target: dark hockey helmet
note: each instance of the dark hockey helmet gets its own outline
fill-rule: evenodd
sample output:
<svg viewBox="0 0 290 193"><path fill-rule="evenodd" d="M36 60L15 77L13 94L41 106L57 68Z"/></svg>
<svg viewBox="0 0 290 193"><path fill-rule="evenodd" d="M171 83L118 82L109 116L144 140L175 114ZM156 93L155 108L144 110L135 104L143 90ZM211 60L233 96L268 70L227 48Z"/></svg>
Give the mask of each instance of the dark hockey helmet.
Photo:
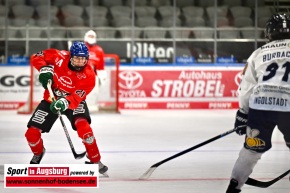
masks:
<svg viewBox="0 0 290 193"><path fill-rule="evenodd" d="M278 13L274 13L269 19L266 24L265 33L265 39L266 37L269 41L285 39L290 39L290 16L284 13L280 14Z"/></svg>
<svg viewBox="0 0 290 193"><path fill-rule="evenodd" d="M72 46L70 48L71 66L76 70L79 71L83 69L85 69L84 68L88 62L89 56L89 52L87 47L85 43L84 42L76 41L77 42L73 42ZM76 58L81 57L85 58L85 60L81 61L76 60L78 59Z"/></svg>

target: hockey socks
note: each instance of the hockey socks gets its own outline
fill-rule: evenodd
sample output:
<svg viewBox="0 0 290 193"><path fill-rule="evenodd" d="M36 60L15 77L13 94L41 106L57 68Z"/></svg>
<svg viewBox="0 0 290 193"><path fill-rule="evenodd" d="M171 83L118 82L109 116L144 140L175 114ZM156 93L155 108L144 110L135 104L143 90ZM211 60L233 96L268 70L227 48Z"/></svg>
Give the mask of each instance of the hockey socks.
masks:
<svg viewBox="0 0 290 193"><path fill-rule="evenodd" d="M83 143L85 146L87 153L88 158L89 158L92 163L96 163L100 161L101 158L99 150L94 136L91 128L89 124L86 119L80 118L75 121L75 125L77 129L78 136L82 139Z"/></svg>
<svg viewBox="0 0 290 193"><path fill-rule="evenodd" d="M242 189L240 188L244 185L252 171L254 167L257 163L260 158L261 158L262 154L263 153L259 153L246 149L243 147L240 152L239 155L239 156L234 166L232 173L231 178L236 180L238 182L237 189Z"/></svg>
<svg viewBox="0 0 290 193"><path fill-rule="evenodd" d="M40 130L36 128L31 127L29 128L28 128L25 134L25 136L27 140L29 146L34 154L35 155L40 155L43 151L44 147L43 145L43 141L41 137L41 132Z"/></svg>

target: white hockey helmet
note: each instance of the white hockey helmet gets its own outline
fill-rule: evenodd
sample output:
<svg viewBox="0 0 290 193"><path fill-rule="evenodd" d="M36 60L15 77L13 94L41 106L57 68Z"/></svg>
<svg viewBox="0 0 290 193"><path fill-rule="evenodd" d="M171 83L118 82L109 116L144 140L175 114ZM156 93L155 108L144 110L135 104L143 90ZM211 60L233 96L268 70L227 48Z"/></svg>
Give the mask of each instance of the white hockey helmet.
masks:
<svg viewBox="0 0 290 193"><path fill-rule="evenodd" d="M92 30L88 30L90 31L86 32L84 38L84 42L88 42L86 43L93 45L91 44L96 44L97 40L97 34Z"/></svg>

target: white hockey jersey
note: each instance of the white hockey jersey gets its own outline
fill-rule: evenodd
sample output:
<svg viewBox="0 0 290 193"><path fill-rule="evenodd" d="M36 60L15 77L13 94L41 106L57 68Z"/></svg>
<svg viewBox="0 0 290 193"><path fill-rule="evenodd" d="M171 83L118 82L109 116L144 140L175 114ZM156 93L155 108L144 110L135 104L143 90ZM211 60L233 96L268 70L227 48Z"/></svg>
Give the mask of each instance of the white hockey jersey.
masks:
<svg viewBox="0 0 290 193"><path fill-rule="evenodd" d="M261 110L278 111L290 112L290 38L285 40L278 40L268 43L254 51L247 61L247 66L245 70L245 73L240 84L238 94L239 92L239 103L240 109L246 113L248 113L249 108Z"/></svg>

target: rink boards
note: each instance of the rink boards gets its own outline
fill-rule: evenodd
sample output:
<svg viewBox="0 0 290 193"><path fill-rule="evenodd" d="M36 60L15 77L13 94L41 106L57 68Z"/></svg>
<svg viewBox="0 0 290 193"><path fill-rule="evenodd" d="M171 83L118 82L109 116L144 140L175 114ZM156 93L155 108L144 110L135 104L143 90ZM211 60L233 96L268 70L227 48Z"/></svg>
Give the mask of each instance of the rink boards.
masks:
<svg viewBox="0 0 290 193"><path fill-rule="evenodd" d="M102 106L111 105L115 100L116 91L118 87L119 100L118 98L119 109L204 109L232 109L238 107L237 90L241 78L242 66L163 66L141 66L121 66L118 78L118 85L116 85L116 81L110 77L116 77L114 69L107 68L109 77L106 83L101 89L101 94L99 100ZM0 110L15 110L22 104L26 102L29 94L30 70L30 66L1 66L0 71ZM34 94L37 102L42 99L43 90L38 81L34 81Z"/></svg>

